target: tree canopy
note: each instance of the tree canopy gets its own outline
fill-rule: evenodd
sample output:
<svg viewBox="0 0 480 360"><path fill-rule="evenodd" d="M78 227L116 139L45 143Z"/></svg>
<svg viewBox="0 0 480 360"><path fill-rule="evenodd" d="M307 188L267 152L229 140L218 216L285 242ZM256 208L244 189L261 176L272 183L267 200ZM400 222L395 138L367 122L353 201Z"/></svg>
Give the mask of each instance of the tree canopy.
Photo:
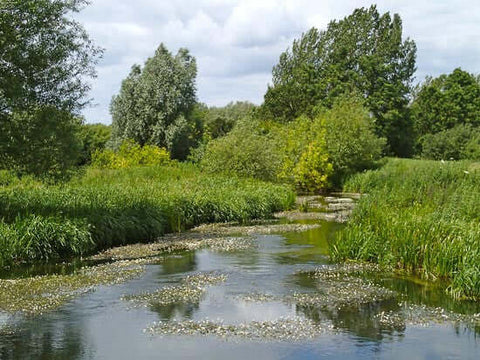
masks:
<svg viewBox="0 0 480 360"><path fill-rule="evenodd" d="M410 145L408 141L411 136L411 125L408 111L409 95L415 70L416 48L414 41L402 39L402 22L400 16L396 14L392 17L389 13L380 14L375 5L367 9L363 8L357 9L350 15L339 21L331 21L326 30L322 31L312 28L293 43L292 48L281 54L279 62L273 69L273 84L267 90L262 111L264 115L279 121L290 121L303 114L312 115L318 106L330 108L338 96L354 92L364 98L367 108L374 117L377 135L385 137L392 152L397 155L408 155Z"/></svg>
<svg viewBox="0 0 480 360"><path fill-rule="evenodd" d="M78 149L76 138L79 120L73 115L88 103L86 95L90 87L86 80L95 75L94 66L103 51L94 45L80 24L68 16L71 12L78 12L87 1L81 0L10 0L0 2L0 167L14 168L23 172L32 172L38 174L63 170L74 164Z"/></svg>
<svg viewBox="0 0 480 360"><path fill-rule="evenodd" d="M131 139L142 145L149 144L167 148L175 158L186 158L185 150L195 138L196 124L190 120L190 114L196 102L196 86L195 82L197 71L195 58L190 55L187 49L180 49L174 57L162 43L156 51L154 56L148 59L143 67L134 64L129 75L122 83L120 93L113 97L110 108L112 116L112 136L114 141L120 142L125 139Z"/></svg>
<svg viewBox="0 0 480 360"><path fill-rule="evenodd" d="M443 74L436 78L428 77L424 83L417 88L412 105L415 122L415 129L420 137L426 134L431 134L450 129L461 124L468 124L475 127L480 126L480 81L472 74L457 68L450 74Z"/></svg>

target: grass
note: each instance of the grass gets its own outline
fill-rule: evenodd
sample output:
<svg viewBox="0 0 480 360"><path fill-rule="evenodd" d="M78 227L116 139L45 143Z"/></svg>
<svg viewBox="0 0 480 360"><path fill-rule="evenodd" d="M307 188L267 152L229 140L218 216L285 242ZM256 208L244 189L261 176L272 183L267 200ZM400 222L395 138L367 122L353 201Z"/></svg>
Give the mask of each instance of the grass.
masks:
<svg viewBox="0 0 480 360"><path fill-rule="evenodd" d="M345 190L366 193L359 202L347 227L339 233L331 245L331 252L334 259L339 260L352 259L374 262L390 266L431 279L444 279L450 282L449 293L458 298L480 298L480 164L471 162L443 162L397 159L389 159L382 169L355 175L345 184Z"/></svg>
<svg viewBox="0 0 480 360"><path fill-rule="evenodd" d="M203 223L236 221L245 222L252 219L270 217L272 213L293 206L294 194L289 188L259 181L217 174L211 175L201 173L196 167L184 163L158 167L145 167L116 170L87 169L85 174L67 183L59 185L48 185L33 181L5 181L0 184L0 268L17 263L24 262L66 259L73 256L91 254L105 248L132 243L153 241L165 233L180 231Z"/></svg>

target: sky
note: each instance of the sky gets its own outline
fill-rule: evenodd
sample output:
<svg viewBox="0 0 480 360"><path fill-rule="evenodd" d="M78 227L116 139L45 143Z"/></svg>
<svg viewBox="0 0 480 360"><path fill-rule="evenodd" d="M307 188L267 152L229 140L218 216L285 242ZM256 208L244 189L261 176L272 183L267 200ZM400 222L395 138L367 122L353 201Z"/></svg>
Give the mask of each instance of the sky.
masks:
<svg viewBox="0 0 480 360"><path fill-rule="evenodd" d="M198 68L197 85L198 100L212 106L222 106L232 101L248 101L261 105L268 85L271 81L271 71L281 54L304 32L313 27L324 30L330 20L342 18L352 13L355 8L371 6L372 2L357 0L142 0L90 0L91 4L76 15L76 19L82 24L96 44L105 49L104 57L97 66L98 77L91 82L92 88L90 95L93 104L82 112L88 123L111 123L109 105L113 95L118 94L122 80L127 76L133 64L143 64L147 58L152 56L161 42L174 54L182 47L186 47L196 59ZM416 82L422 81L426 75L436 76L449 72L458 67L475 74L480 74L480 0L379 0L375 3L380 12L398 13L403 21L403 35L414 40L417 46L417 65Z"/></svg>

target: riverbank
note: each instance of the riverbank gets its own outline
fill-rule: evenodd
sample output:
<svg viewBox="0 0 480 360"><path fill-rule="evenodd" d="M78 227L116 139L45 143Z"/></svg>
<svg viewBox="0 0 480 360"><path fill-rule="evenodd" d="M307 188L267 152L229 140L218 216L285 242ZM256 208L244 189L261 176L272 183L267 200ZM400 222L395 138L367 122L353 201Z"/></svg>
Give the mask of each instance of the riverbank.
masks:
<svg viewBox="0 0 480 360"><path fill-rule="evenodd" d="M480 298L480 164L471 162L444 162L397 159L389 159L381 169L362 173L351 178L345 185L345 191L361 192L369 195L361 197L346 228L337 235L336 239L331 245L331 255L336 260L352 259L373 262L389 266L433 280L440 278L450 282L449 292L456 298Z"/></svg>
<svg viewBox="0 0 480 360"><path fill-rule="evenodd" d="M48 185L30 181L26 182L18 181L0 186L0 268L24 262L60 260L91 254L110 247L140 242L149 242L166 233L184 230L200 224L214 222L243 222L271 217L273 213L290 208L294 204L295 195L289 187L254 180L238 178L234 176L204 174L195 167L187 164L176 164L168 166L135 168L118 170L87 169L84 175L62 185Z"/></svg>

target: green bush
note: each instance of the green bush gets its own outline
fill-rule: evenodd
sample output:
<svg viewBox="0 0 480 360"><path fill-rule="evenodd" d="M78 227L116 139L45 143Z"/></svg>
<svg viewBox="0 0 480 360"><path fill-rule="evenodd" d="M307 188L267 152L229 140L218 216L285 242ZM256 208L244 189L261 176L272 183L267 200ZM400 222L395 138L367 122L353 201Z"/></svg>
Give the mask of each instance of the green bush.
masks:
<svg viewBox="0 0 480 360"><path fill-rule="evenodd" d="M320 117L313 120L303 115L296 120L283 125L281 124L273 125L271 130L276 142L278 150L281 155L282 162L277 175L278 179L283 182L294 184L299 191L312 193L322 191L329 187L329 178L332 173L332 165L330 163L325 141L325 129L323 120Z"/></svg>
<svg viewBox="0 0 480 360"><path fill-rule="evenodd" d="M73 167L77 164L82 145L78 135L81 124L80 120L67 112L50 107L38 107L22 111L14 111L7 120L0 120L0 138L4 139L0 144L0 168L13 170L18 174L30 174L38 177L61 178L66 176Z"/></svg>
<svg viewBox="0 0 480 360"><path fill-rule="evenodd" d="M329 187L329 178L333 172L333 167L329 160L328 154L326 151L325 141L321 137L310 143L303 152L297 164L294 169L294 177L297 187L304 191L312 193L321 191Z"/></svg>
<svg viewBox="0 0 480 360"><path fill-rule="evenodd" d="M79 161L79 165L85 165L91 163L93 153L100 151L106 148L106 144L108 143L111 137L111 127L106 125L100 124L85 124L80 127L79 136L83 146L82 147L81 153Z"/></svg>
<svg viewBox="0 0 480 360"><path fill-rule="evenodd" d="M433 134L428 134L422 137L420 141L422 149L421 157L426 159L439 160L480 159L480 128L476 128L469 125L460 124L450 129Z"/></svg>
<svg viewBox="0 0 480 360"><path fill-rule="evenodd" d="M341 98L333 105L332 109L325 112L319 116L325 119L326 137L326 149L333 167L333 173L332 180L334 186L340 186L347 177L357 172L372 168L375 166L376 161L380 159L383 150L386 144L386 139L375 136L373 119L369 115L368 111L363 106L361 101L355 97L349 98Z"/></svg>
<svg viewBox="0 0 480 360"><path fill-rule="evenodd" d="M233 130L227 135L211 141L207 144L201 164L202 168L209 172L231 172L242 176L255 178L265 180L274 180L276 179L281 160L276 145L271 136L262 132L259 122L246 117L244 120L238 122Z"/></svg>
<svg viewBox="0 0 480 360"><path fill-rule="evenodd" d="M143 147L137 144L132 140L124 140L118 151L107 149L100 151L97 150L92 157L92 166L100 168L105 168L116 169L133 167L138 166L150 166L167 164L170 160L170 155L165 149L150 145L144 145Z"/></svg>

